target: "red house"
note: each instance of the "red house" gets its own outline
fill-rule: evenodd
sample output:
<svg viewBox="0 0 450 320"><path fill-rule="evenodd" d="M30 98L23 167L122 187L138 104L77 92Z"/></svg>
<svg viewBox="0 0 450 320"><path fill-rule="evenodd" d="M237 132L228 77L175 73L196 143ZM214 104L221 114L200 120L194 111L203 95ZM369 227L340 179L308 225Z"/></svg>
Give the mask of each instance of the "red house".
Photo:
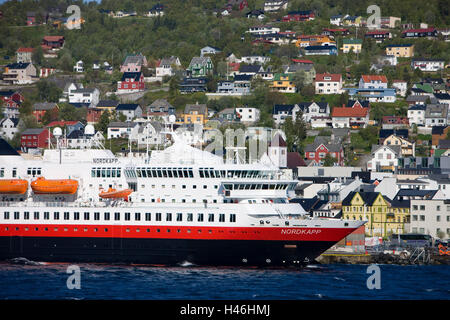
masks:
<svg viewBox="0 0 450 320"><path fill-rule="evenodd" d="M34 129L27 129L22 133L21 138L21 146L25 148L48 148L50 139L53 139L53 135L49 131L48 129L40 128L36 128Z"/></svg>
<svg viewBox="0 0 450 320"><path fill-rule="evenodd" d="M0 104L3 103L4 110L3 111L3 115L10 118L14 118L19 116L19 108L21 104L24 100L24 97L19 92L15 92L11 90L7 90L9 91L0 91Z"/></svg>
<svg viewBox="0 0 450 320"><path fill-rule="evenodd" d="M36 16L34 12L27 12L27 26L31 26L36 25Z"/></svg>
<svg viewBox="0 0 450 320"><path fill-rule="evenodd" d="M44 102L46 103L37 103L33 105L33 114L36 119L37 123L41 123L43 117L47 111L52 113L52 118L56 119L58 114L59 108L57 104L55 103L50 103Z"/></svg>
<svg viewBox="0 0 450 320"><path fill-rule="evenodd" d="M86 118L87 123L90 124L95 124L99 122L102 112L103 111L99 108L88 108Z"/></svg>
<svg viewBox="0 0 450 320"><path fill-rule="evenodd" d="M61 49L64 45L65 40L64 36L45 36L42 41L41 46L43 50L56 50Z"/></svg>
<svg viewBox="0 0 450 320"><path fill-rule="evenodd" d="M305 11L294 11L290 12L286 15L282 17L282 21L284 22L299 21L307 21L314 20L315 18L315 14L313 11L309 10Z"/></svg>
<svg viewBox="0 0 450 320"><path fill-rule="evenodd" d="M117 89L118 93L122 93L137 92L141 91L145 89L144 77L142 73L140 72L124 72L124 73L120 82L119 80L118 83Z"/></svg>
<svg viewBox="0 0 450 320"><path fill-rule="evenodd" d="M344 165L344 153L342 144L333 142L325 137L318 136L313 143L306 146L305 151L305 156L307 160L312 160L317 164L322 165L325 158L327 154L329 154L336 159L337 164L341 166Z"/></svg>
<svg viewBox="0 0 450 320"><path fill-rule="evenodd" d="M382 121L383 124L401 125L405 125L408 126L409 124L409 120L407 117L395 116L383 116Z"/></svg>

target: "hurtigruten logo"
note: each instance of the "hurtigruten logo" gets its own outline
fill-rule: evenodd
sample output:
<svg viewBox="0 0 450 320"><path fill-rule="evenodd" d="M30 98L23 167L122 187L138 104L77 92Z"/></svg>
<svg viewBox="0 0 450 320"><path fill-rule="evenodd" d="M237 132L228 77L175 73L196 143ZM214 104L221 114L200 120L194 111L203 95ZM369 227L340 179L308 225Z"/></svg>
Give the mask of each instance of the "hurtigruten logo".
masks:
<svg viewBox="0 0 450 320"><path fill-rule="evenodd" d="M322 232L321 231L320 229L283 229L281 230L281 234L291 235L289 234L298 235L317 235Z"/></svg>

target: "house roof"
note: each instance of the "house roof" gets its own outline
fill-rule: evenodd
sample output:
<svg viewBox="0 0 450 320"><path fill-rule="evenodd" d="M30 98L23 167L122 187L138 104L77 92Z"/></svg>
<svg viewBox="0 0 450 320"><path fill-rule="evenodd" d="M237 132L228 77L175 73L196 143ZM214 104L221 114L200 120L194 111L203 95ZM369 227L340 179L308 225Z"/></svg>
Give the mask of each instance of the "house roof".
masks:
<svg viewBox="0 0 450 320"><path fill-rule="evenodd" d="M166 111L167 110L170 108L175 108L165 99L158 99L153 102L153 103L148 106L151 107L159 108L163 107Z"/></svg>
<svg viewBox="0 0 450 320"><path fill-rule="evenodd" d="M185 106L185 110L184 112L185 114L189 114L190 112L197 111L198 114L206 114L207 109L206 104L188 104Z"/></svg>
<svg viewBox="0 0 450 320"><path fill-rule="evenodd" d="M244 73L255 73L255 74L259 72L262 68L262 66L260 65L240 65L239 70L239 72Z"/></svg>
<svg viewBox="0 0 450 320"><path fill-rule="evenodd" d="M432 135L440 135L444 134L444 130L449 126L433 126L432 129Z"/></svg>
<svg viewBox="0 0 450 320"><path fill-rule="evenodd" d="M49 128L58 126L61 127L68 126L72 126L81 122L77 121L53 121L44 127Z"/></svg>
<svg viewBox="0 0 450 320"><path fill-rule="evenodd" d="M140 66L144 64L144 60L145 58L142 54L138 54L136 55L127 55L124 61L123 65L134 64L138 65Z"/></svg>
<svg viewBox="0 0 450 320"><path fill-rule="evenodd" d="M397 198L400 196L417 196L422 198L426 198L430 199L431 198L435 195L438 190L429 190L419 189L421 190L415 189L400 189L396 195L395 198Z"/></svg>
<svg viewBox="0 0 450 320"><path fill-rule="evenodd" d="M435 117L443 118L447 118L448 108L447 104L428 104L425 111L425 118L437 118Z"/></svg>
<svg viewBox="0 0 450 320"><path fill-rule="evenodd" d="M31 64L29 63L11 63L13 64L8 64L6 67L9 69L25 69Z"/></svg>
<svg viewBox="0 0 450 320"><path fill-rule="evenodd" d="M35 103L33 106L33 110L38 111L42 111L51 110L56 107L57 107L57 104L52 102L44 102L42 103Z"/></svg>
<svg viewBox="0 0 450 320"><path fill-rule="evenodd" d="M328 105L328 103L326 102L301 102L297 104L299 106L303 113L309 113L309 109L313 104L318 106L319 108L319 113L326 113Z"/></svg>
<svg viewBox="0 0 450 320"><path fill-rule="evenodd" d="M56 41L64 40L64 36L44 36L43 40L50 42L58 42Z"/></svg>
<svg viewBox="0 0 450 320"><path fill-rule="evenodd" d="M24 52L32 52L36 49L28 47L27 47L21 47L16 51L21 53Z"/></svg>
<svg viewBox="0 0 450 320"><path fill-rule="evenodd" d="M355 193L359 193L365 204L372 206L372 205L380 193L378 192L359 192L351 191L347 196L342 202L343 207L344 206L348 206L351 205L351 202L354 197L357 194Z"/></svg>
<svg viewBox="0 0 450 320"><path fill-rule="evenodd" d="M235 75L234 77L234 81L251 81L253 76L251 75Z"/></svg>
<svg viewBox="0 0 450 320"><path fill-rule="evenodd" d="M379 134L379 138L382 139L388 138L389 136L394 135L407 139L409 135L408 129L395 129L397 130L391 129L380 129Z"/></svg>
<svg viewBox="0 0 450 320"><path fill-rule="evenodd" d="M141 77L141 72L124 72L122 77L121 81L125 81L127 79L132 79L138 82Z"/></svg>
<svg viewBox="0 0 450 320"><path fill-rule="evenodd" d="M362 40L360 39L343 39L343 44L362 44Z"/></svg>
<svg viewBox="0 0 450 320"><path fill-rule="evenodd" d="M204 57L194 57L192 58L189 66L197 64L200 65L205 65L212 60L211 59L211 58L206 56Z"/></svg>
<svg viewBox="0 0 450 320"><path fill-rule="evenodd" d="M293 104L285 105L275 104L273 110L273 114L277 114L281 112L285 112L285 111L289 112L289 115L292 111L292 109L296 106Z"/></svg>
<svg viewBox="0 0 450 320"><path fill-rule="evenodd" d="M22 135L36 135L36 134L38 135L44 131L44 130L48 130L47 129L41 128L29 128L22 132Z"/></svg>
<svg viewBox="0 0 450 320"><path fill-rule="evenodd" d="M100 100L96 106L97 107L101 108L102 107L113 107L115 108L119 103L118 101L112 100Z"/></svg>
<svg viewBox="0 0 450 320"><path fill-rule="evenodd" d="M310 60L302 59L292 59L291 58L292 62L296 63L305 64L313 64L314 62Z"/></svg>
<svg viewBox="0 0 450 320"><path fill-rule="evenodd" d="M387 148L394 152L395 154L399 156L401 153L401 146L397 145L372 145L371 153L373 153L377 151L382 148Z"/></svg>
<svg viewBox="0 0 450 320"><path fill-rule="evenodd" d="M387 83L388 81L386 77L387 76L381 75L362 75L362 80L365 82L381 81L383 83Z"/></svg>
<svg viewBox="0 0 450 320"><path fill-rule="evenodd" d="M402 34L411 33L425 33L432 32L436 31L436 29L431 27L429 28L412 29L403 30Z"/></svg>
<svg viewBox="0 0 450 320"><path fill-rule="evenodd" d="M340 74L333 74L326 73L322 74L316 74L315 82L316 81L323 81L338 82L342 80L342 75Z"/></svg>
<svg viewBox="0 0 450 320"><path fill-rule="evenodd" d="M118 104L115 110L119 111L132 110L136 110L136 109L141 106L138 104Z"/></svg>
<svg viewBox="0 0 450 320"><path fill-rule="evenodd" d="M108 126L108 128L133 128L138 125L138 123L129 121L125 122L110 122Z"/></svg>
<svg viewBox="0 0 450 320"><path fill-rule="evenodd" d="M441 149L450 149L450 139L440 139L438 143L438 147L436 148Z"/></svg>
<svg viewBox="0 0 450 320"><path fill-rule="evenodd" d="M287 155L287 168L293 169L298 167L302 167L306 166L306 163L305 162L298 152L288 152Z"/></svg>
<svg viewBox="0 0 450 320"><path fill-rule="evenodd" d="M270 141L269 146L272 146L272 143L274 146L281 147L287 147L286 141L283 139L281 135L277 133L273 138L271 142Z"/></svg>
<svg viewBox="0 0 450 320"><path fill-rule="evenodd" d="M414 45L412 44L392 44L390 45L385 46L387 47L410 47Z"/></svg>
<svg viewBox="0 0 450 320"><path fill-rule="evenodd" d="M18 118L4 118L0 120L0 125L3 125L4 122L8 120L10 120L13 124L14 127L17 127L18 123L19 125L20 119Z"/></svg>
<svg viewBox="0 0 450 320"><path fill-rule="evenodd" d="M332 117L366 117L368 113L368 108L360 107L355 107L351 108L345 107L334 107L332 113Z"/></svg>
<svg viewBox="0 0 450 320"><path fill-rule="evenodd" d="M368 100L348 100L347 105L345 106L350 107L354 107L356 103L356 106L360 105L365 108L368 108L370 105L370 101Z"/></svg>
<svg viewBox="0 0 450 320"><path fill-rule="evenodd" d="M340 152L342 149L342 144L340 143L335 143L331 142L331 138L322 136L317 136L312 144L308 144L305 148L305 152L315 152L322 144L326 147L329 152Z"/></svg>
<svg viewBox="0 0 450 320"><path fill-rule="evenodd" d="M407 109L410 110L425 110L426 108L426 106L424 105L412 105L412 106Z"/></svg>

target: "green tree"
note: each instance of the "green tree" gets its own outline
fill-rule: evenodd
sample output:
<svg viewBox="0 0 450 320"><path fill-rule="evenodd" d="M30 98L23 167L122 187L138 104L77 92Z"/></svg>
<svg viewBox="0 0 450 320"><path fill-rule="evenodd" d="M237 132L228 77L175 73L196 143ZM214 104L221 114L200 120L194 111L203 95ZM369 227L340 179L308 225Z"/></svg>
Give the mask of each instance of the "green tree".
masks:
<svg viewBox="0 0 450 320"><path fill-rule="evenodd" d="M104 133L108 132L107 131L107 128L111 120L111 115L109 111L106 111L102 113L97 124L95 124L95 129Z"/></svg>
<svg viewBox="0 0 450 320"><path fill-rule="evenodd" d="M287 118L282 126L282 128L286 135L286 142L288 151L292 152L294 151L298 152L302 152L302 143L306 136L306 124L303 119L303 115L302 112L298 112L294 122L290 117Z"/></svg>
<svg viewBox="0 0 450 320"><path fill-rule="evenodd" d="M330 167L334 165L337 161L335 157L334 157L329 153L327 153L324 159L324 166L326 167Z"/></svg>

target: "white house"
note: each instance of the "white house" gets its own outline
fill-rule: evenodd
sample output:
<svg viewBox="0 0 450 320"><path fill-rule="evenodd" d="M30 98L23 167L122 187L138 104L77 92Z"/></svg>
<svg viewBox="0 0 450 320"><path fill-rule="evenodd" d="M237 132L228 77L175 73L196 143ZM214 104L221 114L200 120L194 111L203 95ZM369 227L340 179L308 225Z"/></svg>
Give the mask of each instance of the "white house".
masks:
<svg viewBox="0 0 450 320"><path fill-rule="evenodd" d="M81 60L77 62L76 63L74 67L73 66L73 71L79 73L85 72L84 71L84 64L82 60Z"/></svg>
<svg viewBox="0 0 450 320"><path fill-rule="evenodd" d="M118 114L122 114L126 116L126 121L130 121L134 119L134 118L138 118L142 117L142 113L143 113L142 109L139 104L119 104L115 109L116 113Z"/></svg>
<svg viewBox="0 0 450 320"><path fill-rule="evenodd" d="M280 28L271 26L269 25L257 25L259 26L254 26L249 28L246 32L251 34L252 35L261 35L272 34L276 34L280 32Z"/></svg>
<svg viewBox="0 0 450 320"><path fill-rule="evenodd" d="M447 125L447 119L449 108L446 104L429 104L426 106L425 115L425 126L428 127L439 126L443 126Z"/></svg>
<svg viewBox="0 0 450 320"><path fill-rule="evenodd" d="M139 126L138 130L132 130L130 137L130 141L136 141L139 147L145 146L149 146L160 145L165 143L165 134L161 132L163 131L162 125L158 122L146 122L148 123L143 123Z"/></svg>
<svg viewBox="0 0 450 320"><path fill-rule="evenodd" d="M276 12L282 10L286 10L288 5L288 1L284 0L267 0L264 4L264 11L267 12Z"/></svg>
<svg viewBox="0 0 450 320"><path fill-rule="evenodd" d="M407 82L403 80L393 80L392 87L396 89L396 93L401 96L404 97L406 96L407 90Z"/></svg>
<svg viewBox="0 0 450 320"><path fill-rule="evenodd" d="M347 17L348 17L348 14L344 15L340 14L339 15L331 16L330 19L330 24L334 25L339 26L341 25L343 20Z"/></svg>
<svg viewBox="0 0 450 320"><path fill-rule="evenodd" d="M100 95L100 91L96 88L79 88L81 89L70 90L68 95L69 103L79 103L88 104L91 106L95 106L98 104Z"/></svg>
<svg viewBox="0 0 450 320"><path fill-rule="evenodd" d="M398 159L401 155L401 146L385 145L372 145L372 159L367 162L367 169L370 171L394 171L397 166L398 168Z"/></svg>
<svg viewBox="0 0 450 320"><path fill-rule="evenodd" d="M445 61L444 60L424 59L413 59L411 62L411 68L414 69L418 68L422 71L429 72L435 72L443 69Z"/></svg>
<svg viewBox="0 0 450 320"><path fill-rule="evenodd" d="M19 125L20 119L18 118L3 118L0 122L0 136L9 140L12 140L15 135L19 130Z"/></svg>
<svg viewBox="0 0 450 320"><path fill-rule="evenodd" d="M240 117L240 121L245 123L246 122L255 122L259 121L260 117L260 110L256 108L242 107L238 108L236 108L236 112Z"/></svg>
<svg viewBox="0 0 450 320"><path fill-rule="evenodd" d="M417 126L421 126L425 125L425 114L426 106L424 105L412 105L408 110L407 115L410 126L414 125L415 124Z"/></svg>
<svg viewBox="0 0 450 320"><path fill-rule="evenodd" d="M266 63L270 62L271 57L261 56L243 56L240 60L239 62L250 64L258 64L263 65Z"/></svg>
<svg viewBox="0 0 450 320"><path fill-rule="evenodd" d="M382 75L362 75L362 76L359 82L359 88L364 89L383 89L387 88L388 82L386 76Z"/></svg>
<svg viewBox="0 0 450 320"><path fill-rule="evenodd" d="M107 133L107 137L108 139L124 137L127 138L133 133L134 134L135 129L137 131L139 127L139 124L135 122L128 121L126 122L111 122L108 126Z"/></svg>
<svg viewBox="0 0 450 320"><path fill-rule="evenodd" d="M82 149L93 148L102 146L104 141L104 137L102 133L98 131L93 135L85 134L84 128L80 130L73 130L67 137L67 147L75 149Z"/></svg>
<svg viewBox="0 0 450 320"><path fill-rule="evenodd" d="M342 75L340 74L330 74L327 73L323 74L316 74L315 81L315 93L318 94L341 94L342 92Z"/></svg>
<svg viewBox="0 0 450 320"><path fill-rule="evenodd" d="M173 67L180 67L181 63L178 57L172 56L171 57L162 59L159 64L156 68L156 76L162 78L165 76L172 76L174 73Z"/></svg>
<svg viewBox="0 0 450 320"><path fill-rule="evenodd" d="M297 116L297 114L300 110L300 108L298 104L291 104L289 105L275 105L272 114L274 121L277 126L283 124L288 117L293 118L291 119L295 120Z"/></svg>
<svg viewBox="0 0 450 320"><path fill-rule="evenodd" d="M287 145L285 141L281 135L280 134L276 134L273 138L268 147L268 151L267 151L269 159L270 159L273 164L274 165L281 168L286 168L287 166Z"/></svg>
<svg viewBox="0 0 450 320"><path fill-rule="evenodd" d="M222 51L218 48L210 46L205 46L207 47L203 47L200 51L200 56L202 57L208 54L216 54L221 52Z"/></svg>
<svg viewBox="0 0 450 320"><path fill-rule="evenodd" d="M445 239L450 236L450 203L449 205L445 199L434 199L422 200L411 200L410 208L410 233L416 233L427 234L435 238L443 234Z"/></svg>

